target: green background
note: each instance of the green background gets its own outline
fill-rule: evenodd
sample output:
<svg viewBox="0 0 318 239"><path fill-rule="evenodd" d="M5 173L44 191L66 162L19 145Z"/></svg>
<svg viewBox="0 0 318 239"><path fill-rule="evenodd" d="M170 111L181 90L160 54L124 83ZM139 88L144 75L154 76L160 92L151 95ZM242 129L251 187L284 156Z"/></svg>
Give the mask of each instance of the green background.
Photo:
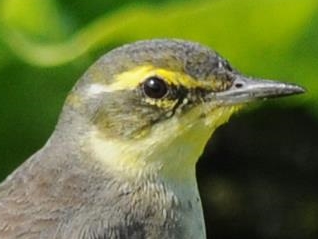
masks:
<svg viewBox="0 0 318 239"><path fill-rule="evenodd" d="M163 37L183 38L200 42L215 49L228 59L236 68L249 75L298 83L309 91L304 95L254 104L248 109L234 116L231 121L215 133L197 167L198 177L206 219L208 238L222 239L239 238L314 238L318 238L318 192L317 188L318 158L317 138L318 132L318 0L312 0L190 0L165 1L147 0L140 1L96 0L89 1L61 0L0 0L0 180L4 179L9 173L45 143L52 131L67 93L86 68L101 55L116 46L136 40Z"/></svg>

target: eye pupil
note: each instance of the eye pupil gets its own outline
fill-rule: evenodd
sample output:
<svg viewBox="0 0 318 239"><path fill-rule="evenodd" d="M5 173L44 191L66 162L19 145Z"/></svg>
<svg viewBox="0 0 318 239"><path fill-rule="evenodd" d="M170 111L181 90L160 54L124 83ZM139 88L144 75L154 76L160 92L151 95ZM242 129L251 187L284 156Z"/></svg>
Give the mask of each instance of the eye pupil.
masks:
<svg viewBox="0 0 318 239"><path fill-rule="evenodd" d="M143 87L144 92L147 96L151 98L158 99L162 98L166 95L168 90L167 87L166 83L161 79L158 77L157 77L153 76L155 77L150 77L144 82Z"/></svg>

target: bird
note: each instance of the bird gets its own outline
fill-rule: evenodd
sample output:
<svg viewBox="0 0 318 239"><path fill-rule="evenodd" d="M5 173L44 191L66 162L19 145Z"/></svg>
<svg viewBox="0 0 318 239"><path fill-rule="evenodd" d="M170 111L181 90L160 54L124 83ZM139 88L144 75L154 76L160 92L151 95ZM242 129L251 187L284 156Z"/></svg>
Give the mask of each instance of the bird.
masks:
<svg viewBox="0 0 318 239"><path fill-rule="evenodd" d="M294 84L245 76L231 66L229 62L214 50L195 42L178 39L149 39L123 45L110 51L97 60L80 78L67 96L55 128L45 145L23 163L0 184L0 239L7 239L205 239L206 235L201 201L197 185L195 165L207 142L218 127L228 121L231 115L253 101L290 95L304 93L304 87Z"/></svg>

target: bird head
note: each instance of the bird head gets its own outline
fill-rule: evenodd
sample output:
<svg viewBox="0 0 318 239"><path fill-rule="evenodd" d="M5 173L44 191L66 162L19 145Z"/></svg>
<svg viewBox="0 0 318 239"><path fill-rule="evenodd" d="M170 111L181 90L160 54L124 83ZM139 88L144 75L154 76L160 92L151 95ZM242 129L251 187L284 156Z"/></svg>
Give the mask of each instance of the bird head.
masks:
<svg viewBox="0 0 318 239"><path fill-rule="evenodd" d="M63 134L67 134L67 130L81 132L81 136L73 139L81 141L82 148L90 160L101 162L109 169L131 176L143 176L154 173L174 178L183 178L193 174L195 169L195 164L209 138L216 128L227 121L232 114L242 107L245 103L259 99L289 95L303 92L302 88L295 85L246 77L242 75L231 67L229 63L214 51L195 43L179 40L151 40L133 43L116 49L101 57L96 63L92 65L75 86L67 99L59 124L66 127L60 127Z"/></svg>

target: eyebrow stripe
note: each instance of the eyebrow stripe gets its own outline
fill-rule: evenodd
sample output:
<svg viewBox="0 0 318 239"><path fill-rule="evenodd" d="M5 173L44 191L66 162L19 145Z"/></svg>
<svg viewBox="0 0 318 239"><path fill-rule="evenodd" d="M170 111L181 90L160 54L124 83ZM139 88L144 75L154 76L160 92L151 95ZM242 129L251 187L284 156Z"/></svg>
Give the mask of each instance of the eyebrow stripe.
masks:
<svg viewBox="0 0 318 239"><path fill-rule="evenodd" d="M98 95L102 93L112 92L113 90L112 88L107 86L103 84L95 83L91 84L88 88L87 91L86 91L88 95Z"/></svg>

